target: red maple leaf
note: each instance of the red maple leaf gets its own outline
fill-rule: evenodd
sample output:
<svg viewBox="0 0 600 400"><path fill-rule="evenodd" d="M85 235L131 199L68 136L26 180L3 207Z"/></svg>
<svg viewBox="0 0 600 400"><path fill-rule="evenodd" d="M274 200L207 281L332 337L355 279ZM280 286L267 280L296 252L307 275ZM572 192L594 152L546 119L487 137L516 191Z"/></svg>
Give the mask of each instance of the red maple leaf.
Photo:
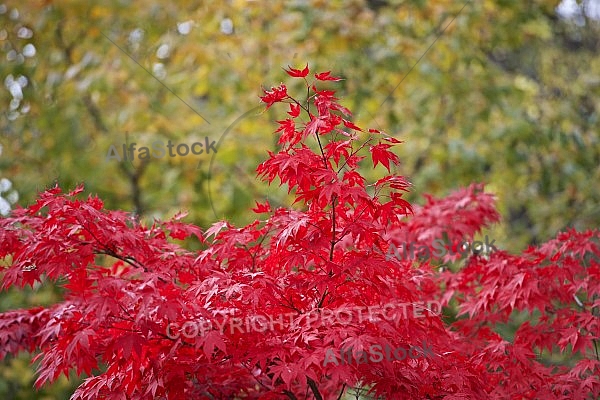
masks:
<svg viewBox="0 0 600 400"><path fill-rule="evenodd" d="M341 81L342 79L343 78L335 77L330 75L331 71L328 71L324 72L315 74L315 78L319 80L326 81Z"/></svg>
<svg viewBox="0 0 600 400"><path fill-rule="evenodd" d="M276 102L280 102L288 97L287 89L286 85L282 84L277 87L273 87L268 91L263 88L265 95L260 97L263 102L267 104L267 110Z"/></svg>
<svg viewBox="0 0 600 400"><path fill-rule="evenodd" d="M309 70L308 63L302 70L298 69L295 69L289 66L287 67L290 69L286 70L284 69L289 76L294 77L298 77L303 78L307 76L309 72Z"/></svg>
<svg viewBox="0 0 600 400"><path fill-rule="evenodd" d="M388 144L381 143L370 147L374 168L379 163L385 166L389 173L390 170L390 161L394 164L398 164L399 162L398 156L388 150L392 146Z"/></svg>

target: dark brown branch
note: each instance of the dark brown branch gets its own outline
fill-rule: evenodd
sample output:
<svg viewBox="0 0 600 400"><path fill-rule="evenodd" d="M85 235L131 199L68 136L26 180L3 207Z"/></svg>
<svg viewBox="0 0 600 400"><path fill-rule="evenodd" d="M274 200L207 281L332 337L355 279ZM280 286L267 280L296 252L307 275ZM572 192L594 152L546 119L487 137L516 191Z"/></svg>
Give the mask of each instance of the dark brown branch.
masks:
<svg viewBox="0 0 600 400"><path fill-rule="evenodd" d="M315 397L315 399L319 400L323 400L323 398L319 391L315 381L313 380L309 377L307 377L307 381Z"/></svg>
<svg viewBox="0 0 600 400"><path fill-rule="evenodd" d="M85 94L82 99L85 106L92 119L97 130L103 133L108 133L108 128L104 122L99 109L94 103L89 94Z"/></svg>

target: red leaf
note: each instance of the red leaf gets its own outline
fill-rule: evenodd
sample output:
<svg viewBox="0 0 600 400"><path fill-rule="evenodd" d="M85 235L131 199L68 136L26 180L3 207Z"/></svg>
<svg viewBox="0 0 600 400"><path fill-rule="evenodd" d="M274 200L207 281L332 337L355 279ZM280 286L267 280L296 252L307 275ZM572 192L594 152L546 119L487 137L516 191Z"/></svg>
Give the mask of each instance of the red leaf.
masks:
<svg viewBox="0 0 600 400"><path fill-rule="evenodd" d="M295 103L291 103L290 106L290 111L287 113L294 118L298 117L300 115L301 109L300 105Z"/></svg>
<svg viewBox="0 0 600 400"><path fill-rule="evenodd" d="M328 71L324 72L315 74L315 78L322 81L340 81L344 79L338 77L330 76L331 71Z"/></svg>
<svg viewBox="0 0 600 400"><path fill-rule="evenodd" d="M292 68L292 67L288 65L289 70L285 70L287 74L293 77L298 77L303 78L307 76L309 72L309 71L308 63L305 68L301 70Z"/></svg>
<svg viewBox="0 0 600 400"><path fill-rule="evenodd" d="M215 349L219 349L224 353L228 352L227 351L226 345L221 334L217 331L212 331L207 333L205 337L204 336L203 350L207 357L211 357L215 351Z"/></svg>
<svg viewBox="0 0 600 400"><path fill-rule="evenodd" d="M373 166L376 167L378 163L380 163L385 166L388 171L390 171L390 161L397 165L399 161L397 155L387 150L392 145L384 144L380 144L369 147L372 154Z"/></svg>
<svg viewBox="0 0 600 400"><path fill-rule="evenodd" d="M345 119L343 119L343 125L354 130L361 131L363 131L363 129L356 125L352 122Z"/></svg>
<svg viewBox="0 0 600 400"><path fill-rule="evenodd" d="M263 213L268 213L272 212L271 207L268 201L268 200L263 204L256 202L256 207L251 210L258 214Z"/></svg>
<svg viewBox="0 0 600 400"><path fill-rule="evenodd" d="M229 228L230 224L226 221L219 221L215 223L210 227L210 228L206 230L205 234L207 238L212 235L214 235L216 239L219 234L221 230L225 228Z"/></svg>
<svg viewBox="0 0 600 400"><path fill-rule="evenodd" d="M138 334L132 333L126 333L117 339L115 343L115 348L123 350L123 356L128 359L131 355L135 354L139 357L142 353L142 347L145 341Z"/></svg>
<svg viewBox="0 0 600 400"><path fill-rule="evenodd" d="M267 109L271 107L271 105L277 102L280 102L288 97L287 89L286 85L282 84L277 87L272 87L270 91L264 90L265 95L260 97L263 102L267 104Z"/></svg>

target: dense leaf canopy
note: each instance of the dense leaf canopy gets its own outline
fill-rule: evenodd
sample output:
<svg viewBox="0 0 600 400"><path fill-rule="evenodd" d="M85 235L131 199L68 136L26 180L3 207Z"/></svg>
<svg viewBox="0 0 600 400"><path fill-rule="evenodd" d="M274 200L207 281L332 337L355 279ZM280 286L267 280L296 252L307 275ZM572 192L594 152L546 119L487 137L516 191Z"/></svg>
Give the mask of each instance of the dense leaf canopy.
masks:
<svg viewBox="0 0 600 400"><path fill-rule="evenodd" d="M367 0L271 2L268 8L256 1L205 2L179 1L173 4L144 0L129 2L110 0L97 3L80 1L10 0L0 4L0 105L0 216L10 209L35 202L39 192L56 184L69 189L82 182L111 208L135 212L150 226L154 217L166 218L188 209L188 219L205 228L222 217L241 226L254 219L247 209L268 199L273 206L288 206L295 199L276 184L268 186L255 178L255 166L280 148L273 121L282 118L274 107L263 113L257 96L287 78L280 67L303 69L307 62L313 71L328 71L344 80L323 83L338 90L343 105L355 112L351 123L376 128L405 143L390 149L403 161L399 166L390 161L392 173L408 177L413 185L405 199L421 203L425 192L440 198L473 182L486 182L486 190L495 194L503 223L484 229L501 250L517 251L547 241L569 226L583 231L600 225L600 137L597 124L600 111L600 28L596 0L585 0L580 7L572 1L426 1ZM156 140L178 144L217 142L218 153L120 161L106 158L113 144L122 156L122 145L151 146ZM22 354L0 366L0 396L23 399L39 398L25 389L35 380ZM1 295L0 310L49 304L62 297L64 287L35 288ZM385 170L385 157L375 170L359 169L366 180L377 181ZM527 316L518 314L505 329L511 335ZM57 388L50 396L63 398L70 389ZM208 246L191 240L189 245L194 251ZM303 86L288 82L290 93ZM566 361L552 356L553 363Z"/></svg>
<svg viewBox="0 0 600 400"><path fill-rule="evenodd" d="M404 177L389 173L400 160L390 149L402 142L376 129L364 130L352 122L350 110L338 103L335 91L321 87L324 82L341 81L328 71L309 76L309 66L285 71L306 85L306 99L295 97L284 83L265 91L261 99L268 107L287 103L289 117L278 121L279 149L258 166L257 172L264 182L279 181L298 202L299 210L257 203L253 211L266 217L240 228L221 220L206 230L179 221L184 215L150 226L140 224L135 214L105 210L100 198L76 199L83 187L63 196L58 186L43 193L35 204L0 220L0 256L5 262L2 288L31 286L46 281L61 283L65 299L51 306L0 313L1 356L39 350L38 387L73 372L88 375L71 399L146 399L337 398L369 389L368 394L400 399L503 398L587 399L600 396L600 322L600 231L567 231L541 246L515 257L487 242L475 246L474 235L499 218L493 196L483 191L483 185L473 185L441 200L429 198L426 205L415 210L403 197L411 185ZM447 263L456 259L466 243L473 245L457 272L438 267L430 257L434 250L445 250L436 257ZM383 165L389 174L371 183L357 171L365 160ZM514 312L530 315L509 340L495 330L511 322ZM194 254L168 240L194 237L209 247ZM419 247L419 259L388 254L391 246L407 244ZM549 366L543 352L568 357L573 366Z"/></svg>

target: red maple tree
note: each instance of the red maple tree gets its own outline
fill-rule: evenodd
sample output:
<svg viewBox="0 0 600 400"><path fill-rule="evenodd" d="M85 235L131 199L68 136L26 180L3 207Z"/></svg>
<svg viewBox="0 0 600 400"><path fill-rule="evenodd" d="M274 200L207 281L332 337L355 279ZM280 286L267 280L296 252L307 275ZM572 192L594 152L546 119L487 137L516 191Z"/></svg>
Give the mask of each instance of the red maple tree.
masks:
<svg viewBox="0 0 600 400"><path fill-rule="evenodd" d="M504 251L469 255L457 272L442 268L434 260L388 257L390 246L411 242L427 249L441 237L450 246L465 240L470 242L481 229L499 220L493 197L476 184L441 199L428 198L424 207L411 206L402 196L411 186L405 178L390 172L400 160L390 149L401 142L379 130L364 131L353 123L350 111L337 102L334 91L319 86L340 80L327 72L312 75L307 67L287 70L287 74L306 83L307 97L299 100L289 94L285 84L265 91L261 98L268 108L277 103L287 104L289 116L278 122L280 151L258 166L258 175L271 184L276 178L294 194L296 207L272 209L268 202L253 209L262 218L240 229L223 220L206 230L181 221L185 215L144 227L126 212L106 210L98 197L78 198L83 187L64 195L58 186L41 194L36 203L0 220L0 263L3 289L53 280L64 288L64 300L50 307L0 313L0 358L21 351L38 352L38 387L72 370L87 377L71 398L76 399L280 399L338 399L352 387L368 388L373 395L394 399L591 399L600 395L600 231L563 231L549 242L514 256ZM373 359L373 348L399 349L426 345L427 351L419 357ZM365 158L383 166L390 174L369 183L358 171ZM517 311L529 315L510 340L498 334L498 327L511 321ZM201 252L190 252L174 241L195 238L207 247ZM542 355L548 353L567 356L570 363L550 365ZM356 357L352 363L331 355L345 351ZM457 259L445 253L442 262ZM359 360L360 355L370 354L369 360Z"/></svg>

